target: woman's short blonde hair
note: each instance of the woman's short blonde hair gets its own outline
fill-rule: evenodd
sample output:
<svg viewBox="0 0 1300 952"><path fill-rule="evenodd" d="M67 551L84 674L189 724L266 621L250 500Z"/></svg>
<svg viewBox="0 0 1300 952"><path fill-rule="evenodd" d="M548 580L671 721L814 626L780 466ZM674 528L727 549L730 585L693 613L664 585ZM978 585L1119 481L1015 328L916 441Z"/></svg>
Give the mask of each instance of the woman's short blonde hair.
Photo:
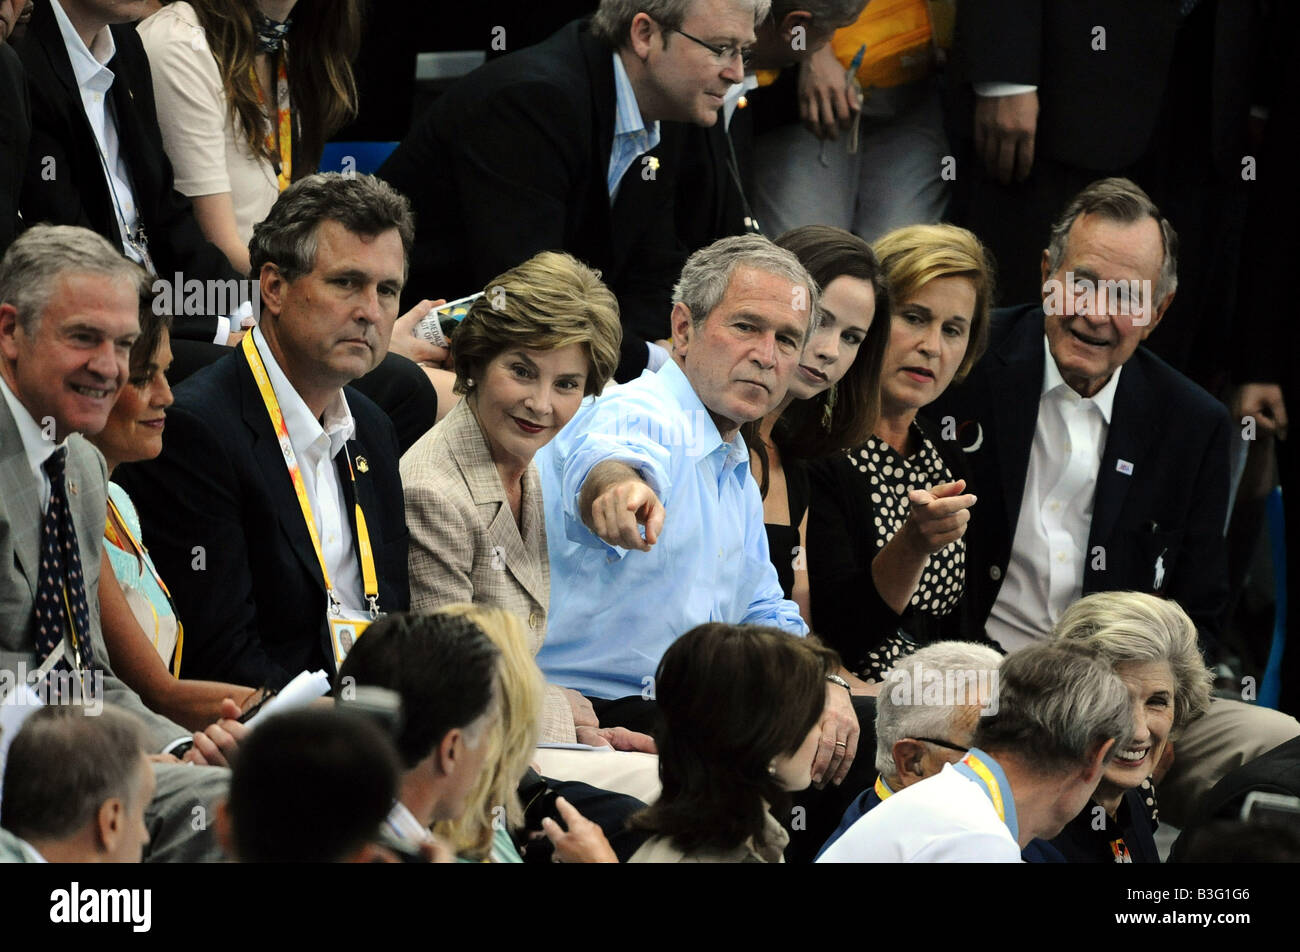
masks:
<svg viewBox="0 0 1300 952"><path fill-rule="evenodd" d="M1174 711L1174 731L1180 730L1208 710L1212 677L1200 654L1196 628L1189 616L1176 602L1140 592L1112 591L1091 594L1076 601L1063 613L1053 630L1053 637L1081 642L1113 666L1134 662L1164 662L1169 665L1175 684Z"/></svg>
<svg viewBox="0 0 1300 952"><path fill-rule="evenodd" d="M523 825L523 808L517 796L517 787L532 757L540 735L540 720L545 688L544 677L535 662L520 619L504 609L481 605L457 604L439 608L439 613L465 618L479 627L500 650L497 691L499 714L481 743L489 744L482 769L466 799L465 809L459 819L438 823L433 830L448 841L460 857L480 859L490 855L495 827L503 822L512 830Z"/></svg>
<svg viewBox="0 0 1300 952"><path fill-rule="evenodd" d="M872 245L890 289L892 307L896 310L933 280L949 277L966 277L974 285L976 300L966 352L952 382L959 382L965 378L987 347L990 309L994 295L995 269L992 255L971 231L949 224L907 226L888 232Z"/></svg>
<svg viewBox="0 0 1300 952"><path fill-rule="evenodd" d="M471 381L481 377L488 363L509 347L546 351L579 343L590 361L585 394L598 394L613 375L619 361L622 330L617 300L601 279L600 274L567 253L546 251L492 279L455 330L453 343L456 373L455 393L467 394Z"/></svg>

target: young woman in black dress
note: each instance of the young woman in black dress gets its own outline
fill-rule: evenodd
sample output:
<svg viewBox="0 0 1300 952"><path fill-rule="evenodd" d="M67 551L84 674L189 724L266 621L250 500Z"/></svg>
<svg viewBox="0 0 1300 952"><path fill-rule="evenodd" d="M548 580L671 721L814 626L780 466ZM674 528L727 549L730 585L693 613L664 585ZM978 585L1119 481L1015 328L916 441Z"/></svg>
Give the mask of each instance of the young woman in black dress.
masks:
<svg viewBox="0 0 1300 952"><path fill-rule="evenodd" d="M888 303L875 256L867 242L844 230L821 224L792 229L775 242L795 254L821 288L820 325L808 342L786 399L776 410L743 430L751 455L751 470L761 489L770 554L786 597L794 599L811 628L805 545L809 487L806 461L860 444L872 431L879 409L879 373L888 331Z"/></svg>

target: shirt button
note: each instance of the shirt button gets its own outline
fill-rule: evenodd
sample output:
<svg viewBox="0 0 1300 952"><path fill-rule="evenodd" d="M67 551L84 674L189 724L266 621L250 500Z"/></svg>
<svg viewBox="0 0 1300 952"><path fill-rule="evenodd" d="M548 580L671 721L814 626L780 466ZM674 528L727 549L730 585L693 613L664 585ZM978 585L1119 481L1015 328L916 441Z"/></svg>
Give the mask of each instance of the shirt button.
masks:
<svg viewBox="0 0 1300 952"><path fill-rule="evenodd" d="M1054 513L1060 510L1060 504L1054 501L1049 504L1049 510Z"/></svg>
<svg viewBox="0 0 1300 952"><path fill-rule="evenodd" d="M994 581L998 581L1002 576L1002 569L997 565L992 565L989 569L989 576Z"/></svg>
<svg viewBox="0 0 1300 952"><path fill-rule="evenodd" d="M1057 552L1057 561L1063 563L1066 561L1066 552Z"/></svg>

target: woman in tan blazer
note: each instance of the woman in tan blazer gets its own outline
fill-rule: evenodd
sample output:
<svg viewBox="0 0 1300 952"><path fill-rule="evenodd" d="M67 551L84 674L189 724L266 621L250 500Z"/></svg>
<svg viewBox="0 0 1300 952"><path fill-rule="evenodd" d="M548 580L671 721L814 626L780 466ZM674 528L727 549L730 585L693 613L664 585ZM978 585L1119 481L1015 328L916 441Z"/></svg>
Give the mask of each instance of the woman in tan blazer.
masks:
<svg viewBox="0 0 1300 952"><path fill-rule="evenodd" d="M526 626L534 656L544 641L549 600L549 566L541 487L533 456L571 419L586 396L600 393L617 366L621 332L617 302L595 272L565 253L543 252L492 281L455 331L456 392L466 398L404 454L400 465L410 537L411 611L428 611L457 601L491 605L514 612ZM575 741L576 725L596 725L589 703L574 691L548 684L542 715L542 741Z"/></svg>

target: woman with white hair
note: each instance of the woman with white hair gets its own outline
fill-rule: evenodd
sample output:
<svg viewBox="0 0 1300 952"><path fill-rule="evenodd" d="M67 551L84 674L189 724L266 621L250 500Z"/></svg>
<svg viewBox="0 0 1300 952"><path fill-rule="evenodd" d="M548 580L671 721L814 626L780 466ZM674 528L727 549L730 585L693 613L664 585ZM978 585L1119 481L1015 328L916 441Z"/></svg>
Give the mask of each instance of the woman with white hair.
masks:
<svg viewBox="0 0 1300 952"><path fill-rule="evenodd" d="M1091 802L1051 843L1071 862L1160 862L1153 835L1158 824L1154 774L1161 771L1162 761L1171 754L1170 743L1187 724L1208 710L1212 678L1198 650L1196 626L1176 602L1137 592L1102 592L1079 599L1062 615L1053 632L1055 637L1080 642L1106 660L1128 688L1133 707L1135 733L1131 746L1118 752L1105 771Z"/></svg>

